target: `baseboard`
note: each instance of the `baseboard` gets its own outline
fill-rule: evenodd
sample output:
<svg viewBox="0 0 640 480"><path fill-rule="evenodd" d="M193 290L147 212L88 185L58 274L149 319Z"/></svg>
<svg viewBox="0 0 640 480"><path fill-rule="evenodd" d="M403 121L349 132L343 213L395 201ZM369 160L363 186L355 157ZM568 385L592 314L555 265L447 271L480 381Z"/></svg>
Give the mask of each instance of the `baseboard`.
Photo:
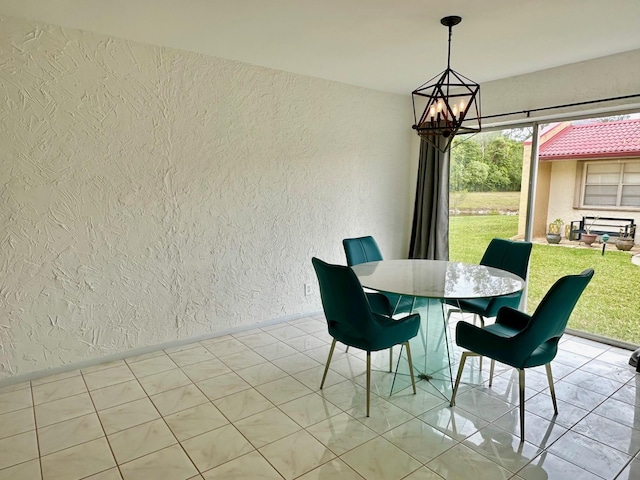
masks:
<svg viewBox="0 0 640 480"><path fill-rule="evenodd" d="M40 370L21 375L8 377L0 380L0 388L11 385L25 382L48 376L90 367L104 363L123 359L179 346L254 329L288 322L302 318L323 314L321 311L317 311L273 319L246 326L241 326L189 338L175 340L168 342L109 355L98 357L83 361L44 370Z"/></svg>
<svg viewBox="0 0 640 480"><path fill-rule="evenodd" d="M631 343L618 340L603 336L569 328L566 328L565 333L578 337L594 341L615 347L632 351L639 347Z"/></svg>

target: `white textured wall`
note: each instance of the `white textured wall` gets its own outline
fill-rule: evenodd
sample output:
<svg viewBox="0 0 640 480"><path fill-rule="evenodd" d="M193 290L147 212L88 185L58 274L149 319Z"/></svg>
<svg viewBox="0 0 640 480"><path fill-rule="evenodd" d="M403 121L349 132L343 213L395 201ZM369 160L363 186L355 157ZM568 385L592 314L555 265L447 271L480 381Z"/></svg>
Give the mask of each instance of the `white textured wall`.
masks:
<svg viewBox="0 0 640 480"><path fill-rule="evenodd" d="M390 259L406 253L412 210L415 162L411 155L411 106L408 98L199 55L8 17L0 17L0 262L0 376L22 374L173 340L321 309L310 259L314 254L333 262L344 262L340 240L347 236L374 234ZM304 297L303 283L314 281L315 296Z"/></svg>

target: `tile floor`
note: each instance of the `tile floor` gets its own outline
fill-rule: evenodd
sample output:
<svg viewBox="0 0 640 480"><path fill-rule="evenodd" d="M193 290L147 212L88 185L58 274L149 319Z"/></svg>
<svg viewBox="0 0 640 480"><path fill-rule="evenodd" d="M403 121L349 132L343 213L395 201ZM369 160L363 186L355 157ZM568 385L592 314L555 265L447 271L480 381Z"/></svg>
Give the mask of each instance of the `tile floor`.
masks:
<svg viewBox="0 0 640 480"><path fill-rule="evenodd" d="M0 393L0 480L92 480L281 479L405 479L409 480L460 479L616 479L640 479L640 384L634 370L627 366L629 352L567 335L563 338L561 350L553 364L560 413L555 419L543 368L527 372L526 443L519 443L517 376L510 369L500 368L491 389L486 386L487 376L472 365L465 370L466 385L460 391L456 407L451 408L429 383L421 381L415 397L408 388L389 396L391 374L381 371L373 373L371 417L364 417L364 356L360 351L337 348L332 369L322 392L318 388L330 341L323 317L309 317L292 322L258 329L1 388ZM374 355L374 364L383 371L388 363L386 351Z"/></svg>

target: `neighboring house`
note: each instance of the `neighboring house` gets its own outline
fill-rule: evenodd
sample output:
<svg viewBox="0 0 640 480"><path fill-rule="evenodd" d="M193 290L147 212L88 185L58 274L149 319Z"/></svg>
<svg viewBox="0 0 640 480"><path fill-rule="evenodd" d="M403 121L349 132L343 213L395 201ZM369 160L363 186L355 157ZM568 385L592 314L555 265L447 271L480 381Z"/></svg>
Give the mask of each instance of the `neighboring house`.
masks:
<svg viewBox="0 0 640 480"><path fill-rule="evenodd" d="M610 122L564 123L551 124L541 132L539 151L539 162L535 201L533 237L545 236L548 224L560 217L566 224L586 216L594 216L618 218L632 218L640 222L640 119ZM523 161L523 186L520 205L520 211L525 213L532 141L527 141L524 146ZM524 234L526 215L520 215L519 234Z"/></svg>

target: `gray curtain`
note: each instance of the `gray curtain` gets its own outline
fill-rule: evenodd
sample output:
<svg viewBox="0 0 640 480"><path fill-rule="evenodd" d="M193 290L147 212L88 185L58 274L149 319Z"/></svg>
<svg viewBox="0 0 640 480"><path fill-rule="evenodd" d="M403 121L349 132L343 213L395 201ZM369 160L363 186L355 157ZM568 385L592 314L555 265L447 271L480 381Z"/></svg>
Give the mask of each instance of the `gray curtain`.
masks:
<svg viewBox="0 0 640 480"><path fill-rule="evenodd" d="M449 260L449 149L444 153L423 138L421 141L415 204L412 229L409 252L409 259L424 259ZM436 141L445 146L447 139L440 138Z"/></svg>

